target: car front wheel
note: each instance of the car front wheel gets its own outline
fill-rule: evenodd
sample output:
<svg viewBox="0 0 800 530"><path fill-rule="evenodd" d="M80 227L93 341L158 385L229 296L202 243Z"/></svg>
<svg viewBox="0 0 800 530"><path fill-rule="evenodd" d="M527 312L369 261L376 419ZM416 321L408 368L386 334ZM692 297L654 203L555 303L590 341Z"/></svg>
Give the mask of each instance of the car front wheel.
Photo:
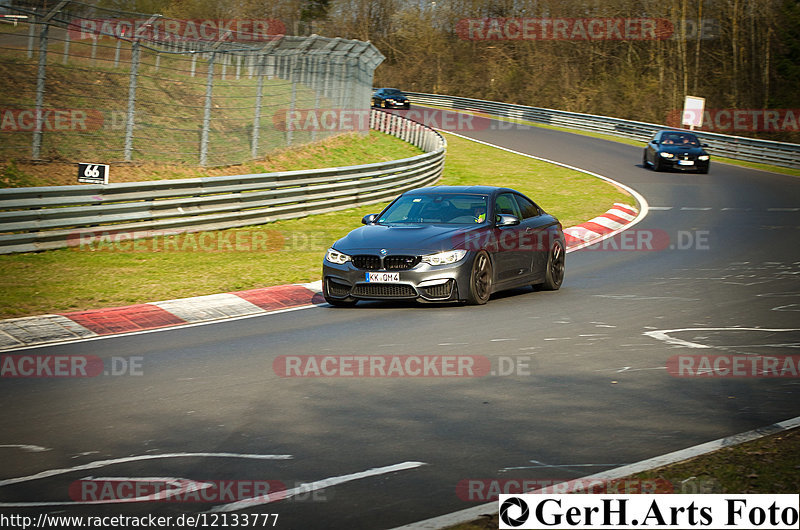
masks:
<svg viewBox="0 0 800 530"><path fill-rule="evenodd" d="M660 154L656 153L653 160L652 167L654 171L662 171L662 166L660 160Z"/></svg>
<svg viewBox="0 0 800 530"><path fill-rule="evenodd" d="M487 303L491 295L493 282L493 274L492 265L488 255L485 251L480 251L473 261L470 277L469 290L467 301L470 305L482 305Z"/></svg>

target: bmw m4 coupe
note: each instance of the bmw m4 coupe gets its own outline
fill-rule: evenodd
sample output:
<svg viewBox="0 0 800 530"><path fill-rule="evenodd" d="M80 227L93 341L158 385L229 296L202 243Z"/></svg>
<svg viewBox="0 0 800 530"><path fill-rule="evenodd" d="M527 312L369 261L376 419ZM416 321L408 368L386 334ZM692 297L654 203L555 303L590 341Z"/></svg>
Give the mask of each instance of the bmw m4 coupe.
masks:
<svg viewBox="0 0 800 530"><path fill-rule="evenodd" d="M323 264L323 293L327 302L335 306L352 305L361 300L415 300L427 302L465 302L471 304L485 304L494 292L529 285L541 290L558 290L563 283L565 266L565 240L560 222L522 194L512 189L486 186L435 186L406 191L379 213L365 216L361 221L364 225L335 242L326 253Z"/></svg>

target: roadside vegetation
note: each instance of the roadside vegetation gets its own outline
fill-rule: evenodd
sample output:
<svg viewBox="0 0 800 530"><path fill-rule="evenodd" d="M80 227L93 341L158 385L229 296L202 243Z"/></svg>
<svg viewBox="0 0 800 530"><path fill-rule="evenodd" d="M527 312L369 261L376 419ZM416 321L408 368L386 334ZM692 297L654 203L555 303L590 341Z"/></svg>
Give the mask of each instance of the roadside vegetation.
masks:
<svg viewBox="0 0 800 530"><path fill-rule="evenodd" d="M747 2L730 0L618 0L611 2L544 0L533 2L454 0L431 2L398 2L394 0L325 0L265 3L259 0L174 0L167 2L132 0L128 9L144 12L157 12L176 18L244 18L277 18L299 35L338 36L372 42L387 58L376 70L375 86L391 86L410 91L455 95L664 124L682 109L685 95L704 97L707 109L800 109L800 4L796 1ZM521 38L518 25L490 27L491 20L522 18L535 20L566 21L570 19L601 20L605 38L581 39L580 28L572 27L573 34L534 33L537 38ZM800 141L796 118L777 131L722 131L718 132L792 142ZM626 39L614 32L613 21L632 20L633 38ZM643 18L657 24L652 36L637 30ZM101 4L114 7L114 0L101 0Z"/></svg>

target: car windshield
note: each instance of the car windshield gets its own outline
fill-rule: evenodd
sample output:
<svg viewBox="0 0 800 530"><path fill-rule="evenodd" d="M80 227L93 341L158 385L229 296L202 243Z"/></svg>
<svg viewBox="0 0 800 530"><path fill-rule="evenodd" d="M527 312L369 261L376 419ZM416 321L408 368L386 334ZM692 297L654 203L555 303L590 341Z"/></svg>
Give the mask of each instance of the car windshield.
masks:
<svg viewBox="0 0 800 530"><path fill-rule="evenodd" d="M396 89L386 89L383 91L385 95L391 95L400 96L404 94L400 91L401 90Z"/></svg>
<svg viewBox="0 0 800 530"><path fill-rule="evenodd" d="M665 134L662 139L662 144L669 145L675 145L679 146L683 145L695 147L700 145L699 141L695 136L691 134L681 133L672 133L668 134Z"/></svg>
<svg viewBox="0 0 800 530"><path fill-rule="evenodd" d="M455 194L416 194L414 195L404 195L399 198L380 214L377 224L454 224L475 225L486 221L488 199L487 195Z"/></svg>

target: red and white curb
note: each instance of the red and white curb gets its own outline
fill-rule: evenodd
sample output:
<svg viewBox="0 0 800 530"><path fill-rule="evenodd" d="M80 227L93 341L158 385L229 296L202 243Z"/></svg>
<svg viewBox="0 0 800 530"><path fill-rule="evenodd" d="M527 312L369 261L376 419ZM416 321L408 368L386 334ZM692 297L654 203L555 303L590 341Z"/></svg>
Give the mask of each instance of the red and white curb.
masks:
<svg viewBox="0 0 800 530"><path fill-rule="evenodd" d="M567 247L570 251L579 249L616 234L637 218L639 212L635 207L620 203L615 203L613 208L609 210L604 214L574 227L563 229L565 236Z"/></svg>
<svg viewBox="0 0 800 530"><path fill-rule="evenodd" d="M241 317L252 316L307 306L324 302L321 293L321 281L308 284L285 285L229 293L217 294L112 308L0 320L0 351L43 344L92 338L134 332Z"/></svg>
<svg viewBox="0 0 800 530"><path fill-rule="evenodd" d="M68 341L83 340L112 335L159 329L226 319L261 315L278 311L301 308L323 303L321 280L313 283L285 285L228 293L216 294L112 308L0 320L0 351ZM604 214L579 225L564 230L568 251L572 251L608 237L623 229L637 218L637 209L629 205L615 204L613 208Z"/></svg>

